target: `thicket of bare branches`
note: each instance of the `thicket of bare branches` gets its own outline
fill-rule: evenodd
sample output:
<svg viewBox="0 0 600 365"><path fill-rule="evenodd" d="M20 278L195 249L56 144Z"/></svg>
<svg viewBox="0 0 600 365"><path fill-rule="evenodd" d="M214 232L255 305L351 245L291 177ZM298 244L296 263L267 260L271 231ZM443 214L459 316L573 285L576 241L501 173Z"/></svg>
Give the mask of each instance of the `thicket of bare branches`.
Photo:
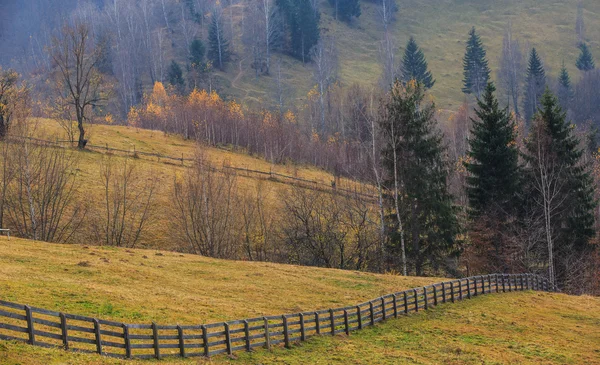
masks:
<svg viewBox="0 0 600 365"><path fill-rule="evenodd" d="M156 217L156 192L157 180L153 177L148 177L140 172L134 160L127 158L122 159L107 155L101 163L99 179L103 188L101 209L96 210L93 225L99 243L112 246L134 248L148 233L150 227Z"/></svg>

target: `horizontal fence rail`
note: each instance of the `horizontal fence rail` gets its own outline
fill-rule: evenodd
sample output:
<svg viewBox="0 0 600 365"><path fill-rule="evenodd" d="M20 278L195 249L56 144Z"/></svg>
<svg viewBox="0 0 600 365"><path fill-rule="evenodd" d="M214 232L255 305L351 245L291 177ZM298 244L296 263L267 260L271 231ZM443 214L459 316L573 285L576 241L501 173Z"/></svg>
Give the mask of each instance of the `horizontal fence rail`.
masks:
<svg viewBox="0 0 600 365"><path fill-rule="evenodd" d="M339 308L198 325L129 324L58 312L0 300L0 340L27 342L32 345L47 347L61 347L67 350L100 354L111 357L144 359L170 357L213 356L219 354L231 354L237 351L251 351L256 348L269 348L281 344L287 347L316 335L348 334L388 319L425 310L442 303L454 302L486 294L528 290L545 291L557 291L545 277L532 274L491 274L460 279L429 285L383 296L357 305Z"/></svg>
<svg viewBox="0 0 600 365"><path fill-rule="evenodd" d="M209 164L205 164L206 167L216 172L238 173L242 176L251 177L259 179L268 179L289 185L298 186L308 189L326 192L334 192L342 194L346 196L357 197L365 201L376 203L378 198L376 193L364 184L345 184L340 181L332 181L328 183L316 180L311 180L269 171L255 170L244 167L228 166L224 166L220 169ZM119 153L123 155L128 156L155 158L159 161L165 161L171 164L175 164L183 166L190 166L198 161L194 158L186 158L183 154L179 157L170 156L151 152L137 151L134 146L134 150L129 150L114 148L109 146L95 145L87 143L86 149L115 154ZM71 146L76 142L68 141L54 141L30 137L18 136L10 136L13 142L28 141L41 145L58 147L63 148L67 146Z"/></svg>

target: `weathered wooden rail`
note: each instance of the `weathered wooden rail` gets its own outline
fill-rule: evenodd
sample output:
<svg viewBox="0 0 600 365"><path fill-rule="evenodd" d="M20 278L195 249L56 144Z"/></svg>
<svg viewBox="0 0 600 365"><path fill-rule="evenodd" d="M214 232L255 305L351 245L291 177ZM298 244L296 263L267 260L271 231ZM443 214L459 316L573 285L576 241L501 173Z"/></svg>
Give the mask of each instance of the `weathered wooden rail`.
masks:
<svg viewBox="0 0 600 365"><path fill-rule="evenodd" d="M441 303L453 302L491 293L500 293L525 290L556 291L546 278L531 274L493 274L449 281L389 294L354 306L291 314L261 317L200 325L129 324L58 312L0 300L0 340L27 342L32 345L48 347L61 347L67 350L95 353L112 357L144 359L148 358L210 356L224 353L229 354L238 351L250 351L256 348L269 348L281 344L289 347L296 342L303 341L314 335L334 335L359 330L390 318L426 310Z"/></svg>

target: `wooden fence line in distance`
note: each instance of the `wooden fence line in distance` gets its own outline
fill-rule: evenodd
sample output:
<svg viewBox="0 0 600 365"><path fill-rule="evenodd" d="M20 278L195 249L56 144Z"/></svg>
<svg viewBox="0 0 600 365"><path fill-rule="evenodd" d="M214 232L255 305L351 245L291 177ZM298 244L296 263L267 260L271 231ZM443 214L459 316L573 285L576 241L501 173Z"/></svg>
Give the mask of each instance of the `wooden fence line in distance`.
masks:
<svg viewBox="0 0 600 365"><path fill-rule="evenodd" d="M255 318L199 325L129 324L58 312L0 300L0 339L25 342L35 346L60 347L69 350L93 353L120 358L159 359L170 356L183 357L203 356L208 357L223 353L231 354L237 351L250 351L256 348L269 348L281 344L287 347L316 335L334 335L359 330L385 320L425 310L442 303L454 302L486 294L527 290L546 291L557 291L546 278L532 274L493 274L482 276L477 276L429 285L383 296L357 305L339 308Z"/></svg>
<svg viewBox="0 0 600 365"><path fill-rule="evenodd" d="M304 188L323 191L330 191L342 193L351 196L356 196L362 199L373 202L377 202L377 195L365 193L366 189L356 189L356 185L353 189L334 186L322 182L295 177L268 171L255 170L241 167L227 166L223 166L223 171L228 169L233 171L246 173L246 177L252 174L257 175L261 178L269 178L288 185L300 186ZM110 147L106 144L105 146L86 144L87 149L110 153L118 152L127 155L153 157L159 160L166 160L179 163L183 166L188 162L194 162L195 158L185 158L183 153L181 157L176 157L155 153L133 150L126 150ZM20 136L10 136L16 140L29 140L44 145L50 145L65 148L64 144L72 145L72 141L62 141L61 140L53 141L30 137ZM207 167L217 172L222 172L221 170L207 163Z"/></svg>

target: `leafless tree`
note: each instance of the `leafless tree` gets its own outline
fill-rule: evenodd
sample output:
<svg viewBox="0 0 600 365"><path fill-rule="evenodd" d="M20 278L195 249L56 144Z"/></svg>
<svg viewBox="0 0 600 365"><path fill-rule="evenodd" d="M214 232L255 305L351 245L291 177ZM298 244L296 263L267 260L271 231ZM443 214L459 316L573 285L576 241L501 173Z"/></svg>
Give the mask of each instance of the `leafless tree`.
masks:
<svg viewBox="0 0 600 365"><path fill-rule="evenodd" d="M586 33L586 29L584 19L584 12L583 1L579 1L577 7L577 11L576 26L575 28L577 36L578 43L586 42L585 41Z"/></svg>
<svg viewBox="0 0 600 365"><path fill-rule="evenodd" d="M11 117L13 113L15 102L18 97L17 84L18 78L18 74L11 70L3 71L0 66L0 141L4 138L8 132L10 124Z"/></svg>
<svg viewBox="0 0 600 365"><path fill-rule="evenodd" d="M98 241L110 246L134 248L147 232L148 226L151 225L156 215L156 208L155 197L157 182L155 178L145 178L140 174L134 161L127 157L117 162L117 157L108 155L103 160L100 166L100 173L99 178L103 188L103 207L96 218L95 229Z"/></svg>
<svg viewBox="0 0 600 365"><path fill-rule="evenodd" d="M199 151L194 167L186 172L182 178L175 181L173 192L175 232L183 248L197 254L210 257L234 259L238 257L238 250L240 246L237 241L238 235L236 224L237 204L237 177L233 174L220 174L207 165L204 155Z"/></svg>
<svg viewBox="0 0 600 365"><path fill-rule="evenodd" d="M554 254L555 250L554 245L555 231L561 227L555 227L554 218L561 213L565 208L565 203L568 195L563 193L565 188L564 170L565 166L562 165L556 155L559 152L549 149L552 145L548 140L551 138L545 128L544 120L538 119L534 121L532 133L534 134L533 138L536 156L530 167L532 170L532 185L537 192L534 199L535 204L542 210L544 232L547 246L548 260L548 276L553 285L556 281L555 263Z"/></svg>
<svg viewBox="0 0 600 365"><path fill-rule="evenodd" d="M510 22L504 36L502 54L500 61L500 68L498 71L498 79L507 96L509 106L512 101L512 108L519 117L519 105L521 85L524 78L525 66L523 55L518 39L513 38L512 25Z"/></svg>
<svg viewBox="0 0 600 365"><path fill-rule="evenodd" d="M74 108L79 131L78 148L83 149L86 144L84 123L90 119L89 109L97 105L103 100L100 91L103 82L102 76L96 69L99 57L98 50L94 49L92 41L89 36L89 28L83 24L72 26L64 25L61 34L53 39L53 44L50 53L57 71L57 86L63 100L68 100Z"/></svg>
<svg viewBox="0 0 600 365"><path fill-rule="evenodd" d="M274 254L276 250L275 221L274 215L267 211L268 209L267 202L271 193L262 181L258 181L256 188L243 194L240 206L240 210L243 227L243 234L244 250L248 259L252 261L259 261L278 260Z"/></svg>
<svg viewBox="0 0 600 365"><path fill-rule="evenodd" d="M33 144L30 140L26 139L14 145L12 156L9 160L13 174L12 179L8 184L6 195L6 221L18 236L50 242L67 242L80 227L86 214L87 210L79 198L80 179L77 173L79 160L73 153L65 149Z"/></svg>
<svg viewBox="0 0 600 365"><path fill-rule="evenodd" d="M337 76L338 63L337 52L334 39L323 37L314 48L310 52L311 58L313 62L313 76L317 84L319 97L320 115L320 130L323 134L326 130L326 109L325 100L330 86L335 80Z"/></svg>
<svg viewBox="0 0 600 365"><path fill-rule="evenodd" d="M396 53L397 49L393 37L387 32L385 32L383 40L379 43L379 53L380 61L383 67L380 84L385 89L389 89L399 75L399 66L396 60Z"/></svg>

